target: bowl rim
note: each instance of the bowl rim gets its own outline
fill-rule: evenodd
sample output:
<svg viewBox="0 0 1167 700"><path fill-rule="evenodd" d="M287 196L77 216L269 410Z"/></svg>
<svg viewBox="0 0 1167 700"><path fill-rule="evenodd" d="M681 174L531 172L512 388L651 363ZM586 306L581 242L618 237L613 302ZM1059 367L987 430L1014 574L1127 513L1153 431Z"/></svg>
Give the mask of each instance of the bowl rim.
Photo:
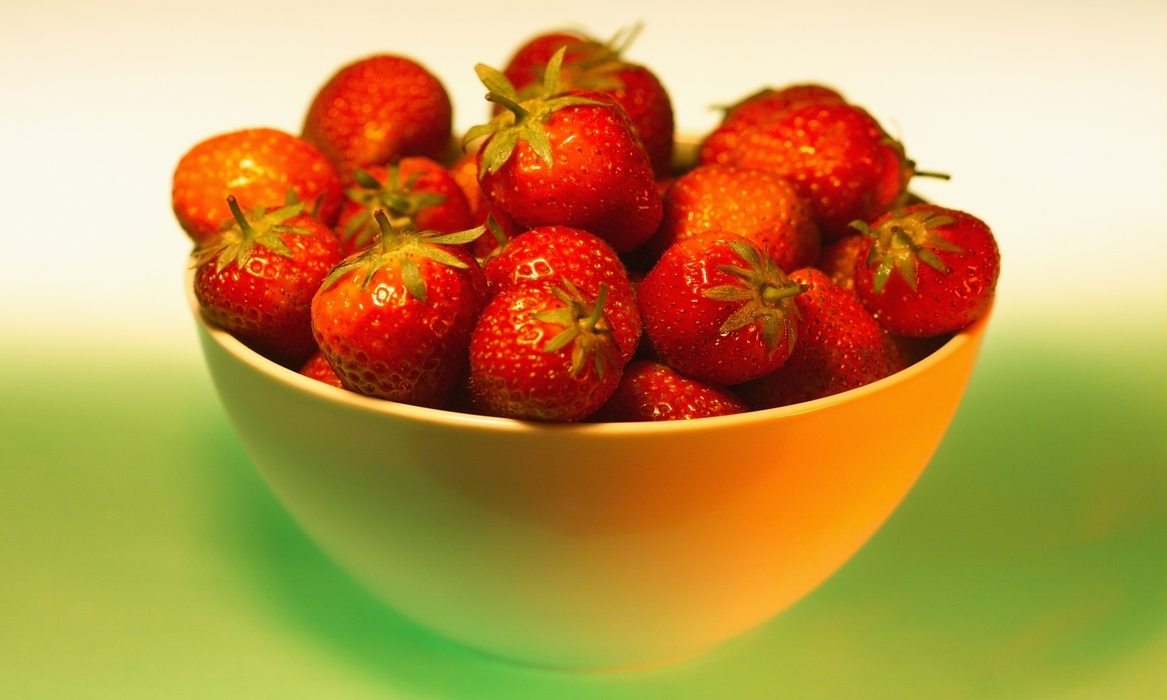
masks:
<svg viewBox="0 0 1167 700"><path fill-rule="evenodd" d="M219 346L238 361L272 380L313 396L326 403L434 426L508 433L537 433L568 432L595 436L612 435L666 434L681 430L688 432L721 429L734 424L744 425L774 421L785 417L820 411L885 390L897 384L910 381L951 357L981 333L993 310L992 303L976 321L955 333L949 340L926 357L903 370L861 387L806 402L730 415L678 421L547 423L465 413L456 411L411 405L363 395L313 379L264 357L227 332L208 321L202 311L193 290L193 268L186 275L186 296L196 323Z"/></svg>

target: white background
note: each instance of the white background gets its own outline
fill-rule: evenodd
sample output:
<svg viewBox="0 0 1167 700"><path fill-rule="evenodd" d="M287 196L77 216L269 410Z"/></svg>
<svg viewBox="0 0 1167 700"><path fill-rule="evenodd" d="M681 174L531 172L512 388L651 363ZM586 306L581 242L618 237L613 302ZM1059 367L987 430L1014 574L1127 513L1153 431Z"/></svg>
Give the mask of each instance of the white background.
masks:
<svg viewBox="0 0 1167 700"><path fill-rule="evenodd" d="M520 42L542 30L575 24L605 39L621 27L642 20L646 26L627 57L653 67L673 95L680 129L700 134L717 123L710 105L732 101L762 86L812 80L832 85L876 115L924 169L951 172L951 183L918 181L914 189L940 203L973 212L994 227L1005 256L997 310L1001 320L1023 325L1049 318L1093 322L1105 314L1131 320L1167 317L1167 8L1161 0L962 0L958 2L857 0L787 3L734 0L692 4L598 0L590 3L320 2L19 2L4 0L0 13L0 340L41 342L64 337L147 340L160 346L193 347L193 333L181 286L188 243L169 210L170 178L176 161L191 145L214 134L251 126L272 126L296 133L313 92L342 64L379 51L415 57L443 80L454 98L458 131L480 122L487 109L472 68L479 61L500 67Z"/></svg>

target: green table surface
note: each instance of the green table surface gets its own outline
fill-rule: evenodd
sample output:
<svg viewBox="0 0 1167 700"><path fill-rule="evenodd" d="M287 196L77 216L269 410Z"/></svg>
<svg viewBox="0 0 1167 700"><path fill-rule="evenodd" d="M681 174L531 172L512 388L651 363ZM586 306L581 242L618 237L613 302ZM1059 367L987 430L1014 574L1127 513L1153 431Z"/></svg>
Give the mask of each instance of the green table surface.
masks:
<svg viewBox="0 0 1167 700"><path fill-rule="evenodd" d="M8 342L0 364L0 699L50 698L424 698L428 699L533 698L850 698L1167 699L1167 371L1162 334L1128 334L1110 345L1079 347L1077 329L1053 332L992 329L964 403L938 453L913 492L874 539L833 578L785 614L702 658L662 669L624 674L563 674L505 665L454 647L404 621L357 586L313 545L275 501L251 466L222 411L198 356L188 353L116 346L85 338L67 343Z"/></svg>

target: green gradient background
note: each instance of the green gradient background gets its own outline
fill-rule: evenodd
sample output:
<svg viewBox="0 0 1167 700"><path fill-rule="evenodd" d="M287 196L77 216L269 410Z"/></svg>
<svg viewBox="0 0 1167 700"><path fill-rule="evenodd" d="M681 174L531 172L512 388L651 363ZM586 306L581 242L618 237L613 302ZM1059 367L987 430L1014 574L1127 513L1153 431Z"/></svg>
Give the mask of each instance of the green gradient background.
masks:
<svg viewBox="0 0 1167 700"><path fill-rule="evenodd" d="M953 425L926 474L883 530L834 578L781 617L703 658L665 669L627 674L556 674L500 664L453 647L398 618L355 585L311 544L264 488L227 423L198 359L177 353L170 360L109 350L67 364L32 347L7 349L0 371L0 537L0 698L546 698L1167 698L1167 378L1164 327L1114 333L1118 344L1083 346L1075 330L991 328L978 369Z"/></svg>
<svg viewBox="0 0 1167 700"><path fill-rule="evenodd" d="M205 698L620 699L1164 700L1167 695L1167 230L1167 5L1159 0L832 0L797 3L596 0L578 8L537 0L488 3L349 0L341 5L310 0L275 5L265 0L43 0L0 2L0 462L0 700ZM770 84L812 80L832 84L876 115L926 169L951 172L953 180L912 183L927 198L976 213L993 227L1005 256L995 317L964 404L934 461L887 526L834 577L787 613L702 659L656 671L616 675L564 675L500 665L448 645L393 615L328 561L281 509L249 464L215 397L198 352L181 279L189 247L168 206L171 173L179 157L197 141L228 130L264 125L296 131L312 91L343 63L382 50L418 57L444 80L453 97L458 131L480 122L487 109L471 64L503 62L514 44L540 30L575 22L605 37L638 18L646 24L629 57L652 65L670 88L682 132L701 134L717 122L710 108Z"/></svg>

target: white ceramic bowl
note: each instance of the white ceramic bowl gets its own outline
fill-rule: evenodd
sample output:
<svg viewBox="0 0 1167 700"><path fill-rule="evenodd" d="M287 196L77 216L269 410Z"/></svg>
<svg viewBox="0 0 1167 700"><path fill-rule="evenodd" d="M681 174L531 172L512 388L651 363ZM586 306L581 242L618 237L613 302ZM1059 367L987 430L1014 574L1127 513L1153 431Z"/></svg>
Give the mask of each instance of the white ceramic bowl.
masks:
<svg viewBox="0 0 1167 700"><path fill-rule="evenodd" d="M255 466L291 514L326 552L391 607L432 631L489 655L532 665L578 669L634 667L669 662L702 653L776 615L818 585L858 550L896 507L928 462L951 420L974 364L987 318L966 329L921 363L872 385L812 402L740 415L672 423L545 425L434 410L363 397L306 378L266 360L204 320L191 298L204 355L224 406Z"/></svg>

